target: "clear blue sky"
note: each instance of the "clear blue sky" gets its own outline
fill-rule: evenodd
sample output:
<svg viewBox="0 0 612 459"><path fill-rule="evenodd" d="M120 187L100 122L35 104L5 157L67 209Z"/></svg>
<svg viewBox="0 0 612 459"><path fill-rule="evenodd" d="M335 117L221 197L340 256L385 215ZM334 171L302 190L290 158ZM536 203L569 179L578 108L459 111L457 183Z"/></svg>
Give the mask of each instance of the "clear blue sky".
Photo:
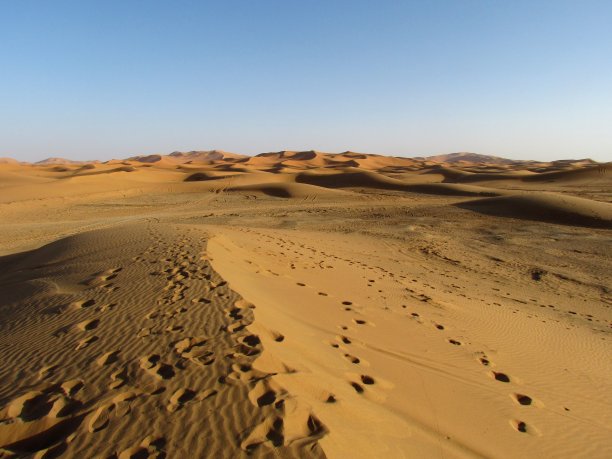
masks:
<svg viewBox="0 0 612 459"><path fill-rule="evenodd" d="M552 159L588 156L600 160L612 160L612 1L515 1L394 1L326 0L122 1L0 0L0 155L33 161L54 155L78 159L104 159L178 150L221 149L249 154L286 149L348 150L411 156L467 151L517 158Z"/></svg>

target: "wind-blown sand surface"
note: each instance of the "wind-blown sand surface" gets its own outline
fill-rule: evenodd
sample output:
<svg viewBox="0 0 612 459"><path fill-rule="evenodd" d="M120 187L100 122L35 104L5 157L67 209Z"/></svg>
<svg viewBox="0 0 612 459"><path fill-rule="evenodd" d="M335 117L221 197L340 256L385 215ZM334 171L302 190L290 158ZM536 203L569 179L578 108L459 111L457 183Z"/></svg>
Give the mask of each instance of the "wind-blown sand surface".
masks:
<svg viewBox="0 0 612 459"><path fill-rule="evenodd" d="M282 152L250 157L218 151L154 155L107 162L71 163L55 158L37 165L0 160L0 457L331 457L612 457L612 301L609 274L612 270L612 166L588 161L516 162L462 155L409 159L352 153Z"/></svg>

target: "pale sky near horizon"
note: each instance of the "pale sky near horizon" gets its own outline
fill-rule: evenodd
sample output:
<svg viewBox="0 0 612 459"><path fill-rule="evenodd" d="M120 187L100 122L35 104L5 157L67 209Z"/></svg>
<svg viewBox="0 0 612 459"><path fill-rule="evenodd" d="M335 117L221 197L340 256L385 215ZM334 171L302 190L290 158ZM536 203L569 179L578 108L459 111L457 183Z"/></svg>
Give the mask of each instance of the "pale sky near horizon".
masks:
<svg viewBox="0 0 612 459"><path fill-rule="evenodd" d="M282 150L356 151L404 156L420 156L465 151L522 159L560 159L588 157L601 161L612 161L612 1L491 1L233 0L222 1L70 1L0 1L0 155L33 162L55 155L72 159L106 159L176 151L219 149L249 154Z"/></svg>

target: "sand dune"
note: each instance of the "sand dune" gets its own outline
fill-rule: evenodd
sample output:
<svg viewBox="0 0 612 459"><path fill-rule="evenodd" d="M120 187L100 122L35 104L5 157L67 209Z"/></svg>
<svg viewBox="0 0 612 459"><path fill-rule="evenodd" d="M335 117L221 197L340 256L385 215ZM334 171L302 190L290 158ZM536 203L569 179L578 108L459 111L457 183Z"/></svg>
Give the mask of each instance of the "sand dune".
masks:
<svg viewBox="0 0 612 459"><path fill-rule="evenodd" d="M496 196L504 193L503 191L474 186L465 185L429 183L406 183L401 180L396 179L374 172L348 169L338 173L327 173L323 174L311 173L297 174L296 181L300 183L306 183L323 187L332 188L352 188L359 187L372 188L384 190L392 190L431 194L466 196L478 195L487 196Z"/></svg>
<svg viewBox="0 0 612 459"><path fill-rule="evenodd" d="M220 457L244 457L260 444L268 443L285 457L322 457L316 441L326 430L312 414L299 408L285 391L272 389L257 394L262 383L276 388L273 375L252 369L252 363L262 350L258 339L247 330L252 320L251 306L228 288L227 284L211 269L204 253L206 234L198 229L185 228L178 234L174 228L139 224L73 236L17 257L2 260L2 329L3 365L0 373L3 380L3 398L8 402L0 432L0 447L21 454L36 452L83 457L94 451L103 457L110 455L166 453L170 458L185 455ZM16 375L9 369L28 358L28 367ZM288 436L275 421L294 427ZM20 386L35 388L24 393ZM27 302L27 308L13 307ZM206 422L201 422L202 413L206 413Z"/></svg>
<svg viewBox="0 0 612 459"><path fill-rule="evenodd" d="M44 164L0 163L0 457L40 458L217 457L442 458L519 457L612 457L612 369L609 365L612 297L610 287L612 214L610 164L594 164L588 160L551 162L497 161L495 157L451 156L441 163L425 158L398 158L352 152L284 151L249 157L215 150L134 157L104 162L50 161Z"/></svg>
<svg viewBox="0 0 612 459"><path fill-rule="evenodd" d="M508 196L471 201L459 204L458 206L490 214L523 219L546 221L556 223L560 223L608 228L612 228L612 204L594 201L577 197L546 193L530 194Z"/></svg>

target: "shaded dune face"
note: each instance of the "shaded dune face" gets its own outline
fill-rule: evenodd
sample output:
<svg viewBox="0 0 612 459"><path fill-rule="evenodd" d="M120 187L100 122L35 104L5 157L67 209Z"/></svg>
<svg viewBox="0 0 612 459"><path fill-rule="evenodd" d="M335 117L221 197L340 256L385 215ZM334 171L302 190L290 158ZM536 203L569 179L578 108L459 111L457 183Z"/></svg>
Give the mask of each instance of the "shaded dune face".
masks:
<svg viewBox="0 0 612 459"><path fill-rule="evenodd" d="M557 223L604 228L612 229L612 205L605 203L569 196L563 196L545 193L540 193L535 195L509 196L479 200L458 204L457 206L491 215Z"/></svg>

